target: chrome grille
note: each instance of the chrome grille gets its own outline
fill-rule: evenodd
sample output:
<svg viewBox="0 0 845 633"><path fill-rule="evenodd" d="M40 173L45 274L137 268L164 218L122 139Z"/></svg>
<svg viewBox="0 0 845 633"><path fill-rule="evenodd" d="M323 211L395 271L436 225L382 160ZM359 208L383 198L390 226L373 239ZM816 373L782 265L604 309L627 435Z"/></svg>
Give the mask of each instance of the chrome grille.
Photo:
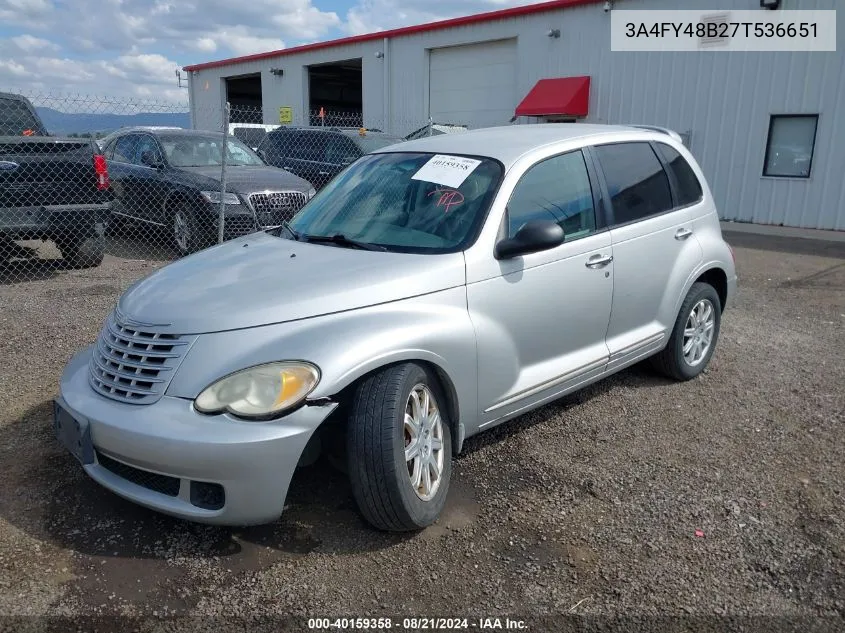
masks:
<svg viewBox="0 0 845 633"><path fill-rule="evenodd" d="M107 397L124 402L139 404L151 404L161 397L193 338L171 334L149 332L121 325L112 313L107 320L96 343L89 366L89 380L94 390Z"/></svg>
<svg viewBox="0 0 845 633"><path fill-rule="evenodd" d="M264 227L280 225L283 221L289 221L304 206L308 199L306 193L296 192L275 192L271 193L256 193L249 196L250 203L255 211L259 224Z"/></svg>

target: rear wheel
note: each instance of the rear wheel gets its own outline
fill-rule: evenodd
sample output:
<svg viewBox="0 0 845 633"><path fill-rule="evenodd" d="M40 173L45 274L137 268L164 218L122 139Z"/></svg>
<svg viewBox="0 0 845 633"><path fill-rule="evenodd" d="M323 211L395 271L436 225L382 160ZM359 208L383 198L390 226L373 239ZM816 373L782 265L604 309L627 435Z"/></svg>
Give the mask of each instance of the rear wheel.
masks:
<svg viewBox="0 0 845 633"><path fill-rule="evenodd" d="M714 352L719 337L721 316L721 304L718 294L714 288L707 283L697 282L691 288L680 309L667 347L651 359L652 364L657 370L671 378L682 381L689 380L696 377L707 367Z"/></svg>
<svg viewBox="0 0 845 633"><path fill-rule="evenodd" d="M376 528L389 531L410 531L425 528L437 519L444 506L451 475L451 438L444 397L437 378L429 370L415 363L406 363L388 368L364 380L355 392L348 428L348 469L353 492L359 508L368 522Z"/></svg>
<svg viewBox="0 0 845 633"><path fill-rule="evenodd" d="M76 269L90 268L99 266L103 262L105 251L105 238L99 235L85 237L79 236L64 237L56 240L56 244L67 266Z"/></svg>

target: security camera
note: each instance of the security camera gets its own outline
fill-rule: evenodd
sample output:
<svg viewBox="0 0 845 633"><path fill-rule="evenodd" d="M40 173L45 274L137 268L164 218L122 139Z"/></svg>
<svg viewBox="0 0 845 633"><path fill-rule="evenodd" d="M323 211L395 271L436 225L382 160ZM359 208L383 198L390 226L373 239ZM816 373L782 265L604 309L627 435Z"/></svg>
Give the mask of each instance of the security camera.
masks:
<svg viewBox="0 0 845 633"><path fill-rule="evenodd" d="M379 51L375 53L375 57L379 59L383 58L384 57L384 53L380 51Z"/></svg>
<svg viewBox="0 0 845 633"><path fill-rule="evenodd" d="M606 13L610 11L611 9L611 4L609 0L607 0L604 2L603 9L605 13Z"/></svg>

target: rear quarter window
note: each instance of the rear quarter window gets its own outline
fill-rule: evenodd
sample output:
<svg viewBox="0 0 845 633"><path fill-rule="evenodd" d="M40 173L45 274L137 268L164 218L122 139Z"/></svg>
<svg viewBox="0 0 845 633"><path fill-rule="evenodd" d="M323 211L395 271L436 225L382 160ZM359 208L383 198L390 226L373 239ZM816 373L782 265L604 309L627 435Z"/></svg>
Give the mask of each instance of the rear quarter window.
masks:
<svg viewBox="0 0 845 633"><path fill-rule="evenodd" d="M703 192L701 185L692 168L680 153L667 144L657 142L656 146L663 159L667 164L668 168L674 176L676 185L677 206L683 206L693 204L702 200Z"/></svg>

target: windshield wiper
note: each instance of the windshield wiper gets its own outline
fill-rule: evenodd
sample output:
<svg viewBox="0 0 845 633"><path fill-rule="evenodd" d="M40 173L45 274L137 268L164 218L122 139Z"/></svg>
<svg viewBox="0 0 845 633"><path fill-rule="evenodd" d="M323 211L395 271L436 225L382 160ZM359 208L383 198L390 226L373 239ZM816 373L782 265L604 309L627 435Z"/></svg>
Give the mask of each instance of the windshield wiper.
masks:
<svg viewBox="0 0 845 633"><path fill-rule="evenodd" d="M306 242L321 243L329 243L372 251L387 251L388 249L380 245L353 240L342 234L335 234L330 236L320 235L310 235L306 234L301 236Z"/></svg>
<svg viewBox="0 0 845 633"><path fill-rule="evenodd" d="M295 241L300 241L302 237L296 230L292 228L287 220L283 220L280 226L289 232Z"/></svg>

